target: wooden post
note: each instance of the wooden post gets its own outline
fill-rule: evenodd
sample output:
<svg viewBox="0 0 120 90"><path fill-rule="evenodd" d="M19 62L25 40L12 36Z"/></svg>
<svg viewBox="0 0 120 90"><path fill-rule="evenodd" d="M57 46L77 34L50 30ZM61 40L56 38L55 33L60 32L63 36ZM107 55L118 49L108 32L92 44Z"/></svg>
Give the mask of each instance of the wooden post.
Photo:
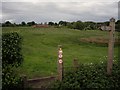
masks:
<svg viewBox="0 0 120 90"><path fill-rule="evenodd" d="M27 88L28 85L27 80L27 76L25 74L23 77L22 75L23 87L23 88Z"/></svg>
<svg viewBox="0 0 120 90"><path fill-rule="evenodd" d="M61 82L63 78L63 60L62 59L63 57L62 52L63 54L62 47L60 44L58 47L58 78Z"/></svg>
<svg viewBox="0 0 120 90"><path fill-rule="evenodd" d="M77 70L79 66L77 58L76 57L73 61L73 64L75 71Z"/></svg>
<svg viewBox="0 0 120 90"><path fill-rule="evenodd" d="M115 39L114 39L115 25L115 19L113 18L110 19L110 24L111 30L109 32L109 36L108 49L108 57L107 70L107 74L109 75L113 74L112 73L113 59L114 55L113 56L114 50L114 43Z"/></svg>

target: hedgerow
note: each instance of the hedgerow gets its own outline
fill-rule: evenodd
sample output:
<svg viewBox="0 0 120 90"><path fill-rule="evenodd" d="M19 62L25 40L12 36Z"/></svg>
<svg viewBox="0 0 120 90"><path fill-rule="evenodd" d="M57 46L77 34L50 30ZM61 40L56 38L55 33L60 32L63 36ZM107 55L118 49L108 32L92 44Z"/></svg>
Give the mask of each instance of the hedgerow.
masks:
<svg viewBox="0 0 120 90"><path fill-rule="evenodd" d="M10 64L14 66L14 65L17 66L18 66L22 63L23 59L21 52L21 42L22 38L16 33L5 33L7 34L3 34L2 37L2 63L4 68L4 64L5 65L9 64L8 65Z"/></svg>
<svg viewBox="0 0 120 90"><path fill-rule="evenodd" d="M15 69L19 66L20 66L23 60L23 58L21 52L21 43L22 39L21 36L18 35L18 33L6 33L2 35L2 89L4 90L8 90L12 88L21 88L22 82L21 78L19 77L17 73L15 73Z"/></svg>
<svg viewBox="0 0 120 90"><path fill-rule="evenodd" d="M51 88L54 90L65 90L70 88L71 89L78 89L82 90L80 89L96 88L107 88L105 89L112 88L120 88L120 69L118 64L116 63L114 63L113 68L112 75L110 76L109 77L106 73L106 69L107 65L106 67L107 64L105 63L102 63L98 64L93 64L85 65L81 64L79 69L76 71L74 71L72 70L66 73L65 74L63 79L62 82L58 81L57 81L53 84Z"/></svg>

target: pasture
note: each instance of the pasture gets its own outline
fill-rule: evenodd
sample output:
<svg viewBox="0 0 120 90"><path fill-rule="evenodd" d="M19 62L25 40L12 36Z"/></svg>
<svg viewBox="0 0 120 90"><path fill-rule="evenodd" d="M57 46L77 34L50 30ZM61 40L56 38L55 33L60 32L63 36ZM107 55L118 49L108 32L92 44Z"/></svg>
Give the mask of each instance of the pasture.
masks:
<svg viewBox="0 0 120 90"><path fill-rule="evenodd" d="M78 58L79 62L80 63L85 63L83 64L92 63L106 62L107 60L107 55L108 49L107 45L105 45L97 43L97 44L93 42L92 43L88 42L82 42L83 38L85 39L94 38L102 38L103 42L101 43L104 43L104 40L108 40L108 32L104 31L94 30L89 30L83 31L65 28L40 28L22 27L5 27L3 28L2 29L3 33L10 32L18 32L23 38L22 48L22 52L24 59L23 63L16 71L16 73L23 74L27 75L29 78L33 78L46 76L57 75L57 53L58 45L62 45L63 52L63 56L64 66L72 66L72 63L74 58ZM118 58L118 45L115 45L114 52L114 60L117 60ZM118 38L119 33L117 32L115 32L115 37Z"/></svg>

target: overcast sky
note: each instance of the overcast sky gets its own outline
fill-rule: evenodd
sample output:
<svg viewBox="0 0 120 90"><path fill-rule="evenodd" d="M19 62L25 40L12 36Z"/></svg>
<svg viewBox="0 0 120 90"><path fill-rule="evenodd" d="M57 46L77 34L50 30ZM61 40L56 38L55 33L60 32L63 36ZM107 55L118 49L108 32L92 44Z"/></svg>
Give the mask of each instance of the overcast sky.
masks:
<svg viewBox="0 0 120 90"><path fill-rule="evenodd" d="M74 0L74 3L73 0L59 0L59 2L58 2L55 0L3 0L2 3L2 13L0 13L0 18L2 18L2 22L4 22L8 20L12 22L21 23L19 22L26 21L24 22L34 21L38 23L45 22L53 21L54 22L59 22L60 20L69 21L75 21L79 20L84 21L98 21L96 22L103 21L107 21L112 17L114 17L116 19L120 18L118 15L118 2L119 0L83 0Z"/></svg>

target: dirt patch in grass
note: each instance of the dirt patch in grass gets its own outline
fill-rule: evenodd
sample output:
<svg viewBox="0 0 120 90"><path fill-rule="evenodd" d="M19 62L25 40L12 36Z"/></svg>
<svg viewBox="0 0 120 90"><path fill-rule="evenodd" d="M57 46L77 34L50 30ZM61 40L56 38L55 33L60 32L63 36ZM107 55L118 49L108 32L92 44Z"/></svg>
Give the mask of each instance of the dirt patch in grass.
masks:
<svg viewBox="0 0 120 90"><path fill-rule="evenodd" d="M99 44L108 44L109 39L105 38L107 39L99 37L98 37L93 37L89 38L81 38L80 41L82 42L86 42ZM115 44L118 45L120 44L120 39L115 39Z"/></svg>
<svg viewBox="0 0 120 90"><path fill-rule="evenodd" d="M39 89L39 90L42 90L42 88L44 89L44 88L46 88L45 90L49 90L49 86L55 81L57 76L50 76L50 77L36 78L36 79L29 79L27 82L28 83L28 87L31 88L31 90L34 90L34 89ZM48 89L47 89L48 88Z"/></svg>

